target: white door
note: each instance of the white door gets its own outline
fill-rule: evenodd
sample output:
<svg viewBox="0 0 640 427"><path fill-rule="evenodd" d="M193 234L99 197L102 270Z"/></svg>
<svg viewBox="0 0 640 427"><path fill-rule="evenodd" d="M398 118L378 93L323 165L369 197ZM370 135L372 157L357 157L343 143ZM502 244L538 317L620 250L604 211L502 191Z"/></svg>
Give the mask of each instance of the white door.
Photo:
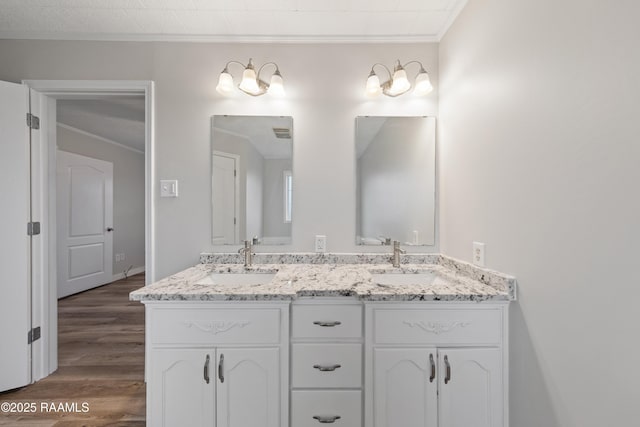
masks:
<svg viewBox="0 0 640 427"><path fill-rule="evenodd" d="M230 244L239 243L237 217L237 179L236 166L237 161L234 156L221 153L214 153L212 163L212 240L213 244Z"/></svg>
<svg viewBox="0 0 640 427"><path fill-rule="evenodd" d="M440 398L439 403L440 427L503 427L503 394L501 350L496 348L461 348L457 349L438 349L439 365L439 386Z"/></svg>
<svg viewBox="0 0 640 427"><path fill-rule="evenodd" d="M0 81L0 181L4 183L0 200L0 372L0 391L11 389L31 383L30 347L27 340L27 334L31 327L30 300L30 239L27 233L27 224L30 220L30 175L29 130L26 123L29 91L26 86Z"/></svg>
<svg viewBox="0 0 640 427"><path fill-rule="evenodd" d="M392 349L374 349L374 391L374 427L438 427L437 400L437 385L436 364L437 353L435 348L396 348ZM465 427L477 427L472 423Z"/></svg>
<svg viewBox="0 0 640 427"><path fill-rule="evenodd" d="M147 426L158 426L213 427L215 420L216 355L214 349L160 349L153 351L150 369L150 380L147 387Z"/></svg>
<svg viewBox="0 0 640 427"><path fill-rule="evenodd" d="M63 297L111 282L112 278L113 203L113 163L61 151L57 151L57 192L58 298Z"/></svg>
<svg viewBox="0 0 640 427"><path fill-rule="evenodd" d="M218 349L217 408L217 427L280 427L280 389L279 350L275 348L255 349L245 348L243 349Z"/></svg>

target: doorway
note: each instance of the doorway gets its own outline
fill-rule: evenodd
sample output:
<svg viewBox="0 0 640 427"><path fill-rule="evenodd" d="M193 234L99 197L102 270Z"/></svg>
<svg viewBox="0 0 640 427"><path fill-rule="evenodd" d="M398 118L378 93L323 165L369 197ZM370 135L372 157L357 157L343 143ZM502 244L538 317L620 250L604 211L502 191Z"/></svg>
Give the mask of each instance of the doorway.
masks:
<svg viewBox="0 0 640 427"><path fill-rule="evenodd" d="M36 160L33 170L34 190L34 210L42 222L42 238L33 260L32 303L32 324L41 326L41 339L35 342L32 348L32 382L42 379L57 369L58 340L57 279L58 267L56 262L58 249L56 188L57 184L57 151L59 127L57 117L58 104L62 102L101 99L116 99L120 97L141 97L144 105L144 151L142 155L144 168L144 222L136 227L143 230L143 259L141 263L146 272L145 284L154 282L153 219L152 208L154 201L153 146L153 81L67 81L29 80L22 82L34 90L31 96L31 112L40 117L40 129L35 152ZM131 274L135 272L115 262L110 281ZM125 251L125 264L130 260ZM115 256L109 255L110 260L115 260Z"/></svg>

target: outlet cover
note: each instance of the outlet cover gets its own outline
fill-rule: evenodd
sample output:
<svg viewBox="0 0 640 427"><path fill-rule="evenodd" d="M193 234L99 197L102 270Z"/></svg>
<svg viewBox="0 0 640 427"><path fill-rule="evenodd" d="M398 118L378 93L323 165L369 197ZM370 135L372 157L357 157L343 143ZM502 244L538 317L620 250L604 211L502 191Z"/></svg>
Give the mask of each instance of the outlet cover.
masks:
<svg viewBox="0 0 640 427"><path fill-rule="evenodd" d="M160 196L164 198L166 197L170 198L174 198L178 197L178 180L160 180Z"/></svg>
<svg viewBox="0 0 640 427"><path fill-rule="evenodd" d="M485 265L485 244L480 242L473 242L473 264L479 266L484 267Z"/></svg>
<svg viewBox="0 0 640 427"><path fill-rule="evenodd" d="M315 252L318 253L325 253L326 251L326 236L324 235L316 235L315 238Z"/></svg>

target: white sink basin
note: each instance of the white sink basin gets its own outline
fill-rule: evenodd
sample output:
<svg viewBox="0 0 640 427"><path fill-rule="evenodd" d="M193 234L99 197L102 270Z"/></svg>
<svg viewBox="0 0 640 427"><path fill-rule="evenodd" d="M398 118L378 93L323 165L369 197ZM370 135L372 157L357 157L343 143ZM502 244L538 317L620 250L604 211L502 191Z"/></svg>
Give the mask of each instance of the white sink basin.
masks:
<svg viewBox="0 0 640 427"><path fill-rule="evenodd" d="M373 282L379 285L386 286L422 285L431 285L437 277L436 273L426 272L423 273L376 273L372 274L372 278Z"/></svg>
<svg viewBox="0 0 640 427"><path fill-rule="evenodd" d="M230 287L252 286L268 284L272 281L276 273L212 273L200 281L199 284L206 284Z"/></svg>

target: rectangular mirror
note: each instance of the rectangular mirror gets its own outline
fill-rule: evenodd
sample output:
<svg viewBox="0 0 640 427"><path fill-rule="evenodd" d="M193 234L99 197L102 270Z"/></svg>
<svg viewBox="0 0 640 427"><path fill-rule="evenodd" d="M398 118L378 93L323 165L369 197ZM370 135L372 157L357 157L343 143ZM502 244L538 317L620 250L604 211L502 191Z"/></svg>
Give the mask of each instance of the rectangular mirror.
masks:
<svg viewBox="0 0 640 427"><path fill-rule="evenodd" d="M394 239L405 245L435 245L435 117L375 117L356 117L356 156L357 160L356 245L389 245Z"/></svg>
<svg viewBox="0 0 640 427"><path fill-rule="evenodd" d="M253 244L276 245L291 243L292 202L293 175L292 171L293 121L291 117L271 116L229 116L225 115L212 117L212 241L213 245L239 244L245 240L252 240Z"/></svg>

